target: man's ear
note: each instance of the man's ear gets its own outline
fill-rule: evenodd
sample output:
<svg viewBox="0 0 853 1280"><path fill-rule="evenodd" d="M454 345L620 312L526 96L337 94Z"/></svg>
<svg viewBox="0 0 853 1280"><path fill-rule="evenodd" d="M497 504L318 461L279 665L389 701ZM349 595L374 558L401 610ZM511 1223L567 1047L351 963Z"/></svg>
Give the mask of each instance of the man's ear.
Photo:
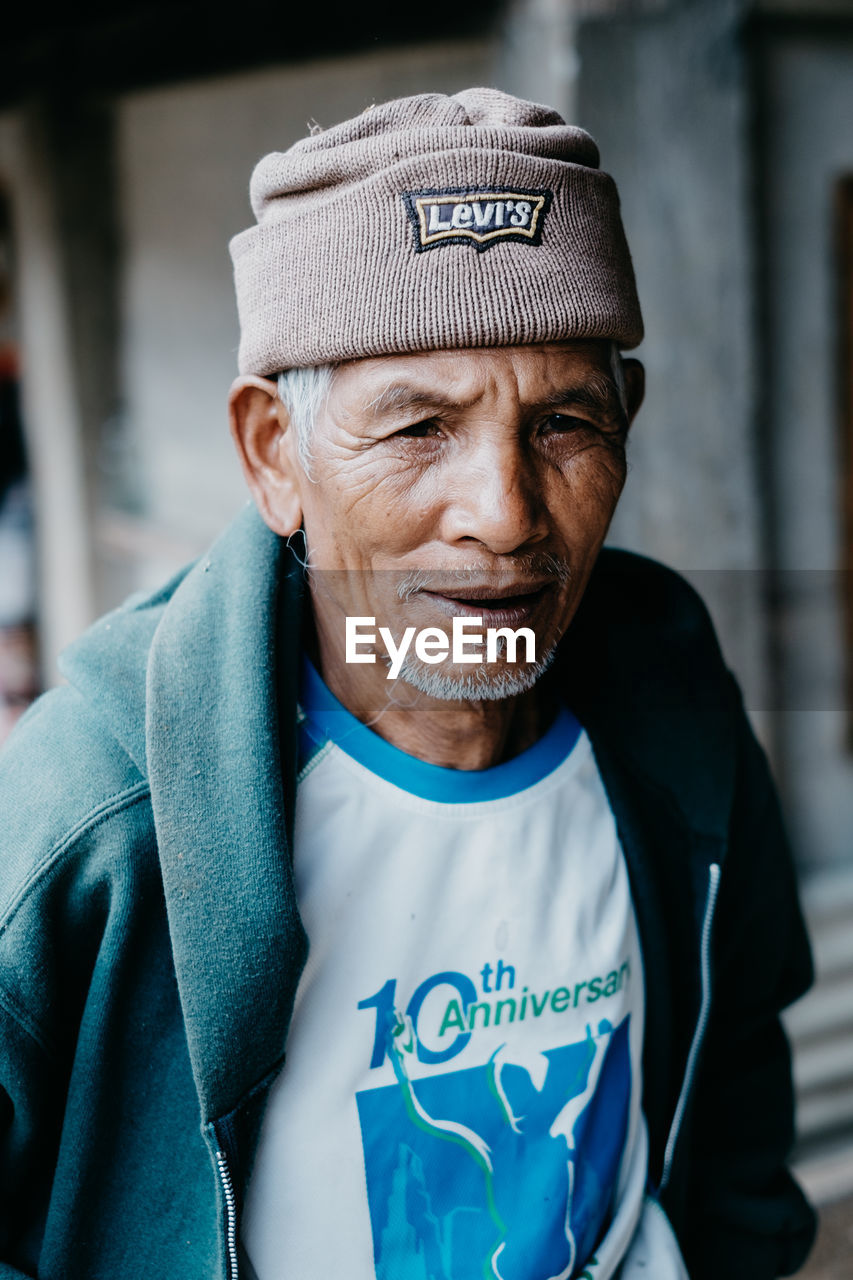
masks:
<svg viewBox="0 0 853 1280"><path fill-rule="evenodd" d="M275 381L247 374L237 378L231 386L228 402L230 430L237 449L245 479L263 519L274 532L285 537L297 531L302 524L302 505L299 484L299 474L287 412L278 397Z"/></svg>
<svg viewBox="0 0 853 1280"><path fill-rule="evenodd" d="M645 388L645 374L644 367L640 361L634 358L623 358L622 363L625 384L627 416L629 423L633 420L643 401Z"/></svg>

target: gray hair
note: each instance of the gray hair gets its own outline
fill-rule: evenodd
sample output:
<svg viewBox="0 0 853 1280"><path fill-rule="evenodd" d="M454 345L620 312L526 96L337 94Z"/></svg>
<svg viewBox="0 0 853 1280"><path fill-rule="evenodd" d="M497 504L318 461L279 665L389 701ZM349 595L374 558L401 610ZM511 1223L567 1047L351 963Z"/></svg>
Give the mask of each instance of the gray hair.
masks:
<svg viewBox="0 0 853 1280"><path fill-rule="evenodd" d="M316 366L294 368L281 372L277 379L278 396L286 410L295 433L298 457L309 480L312 459L311 439L315 422L325 405L329 395L336 365L325 364Z"/></svg>
<svg viewBox="0 0 853 1280"><path fill-rule="evenodd" d="M325 364L317 366L294 368L281 372L277 379L278 396L287 411L295 433L298 457L309 479L312 459L311 438L315 421L324 407L331 389L337 364ZM627 413L627 400L623 364L618 343L612 340L609 345L609 364L622 409Z"/></svg>
<svg viewBox="0 0 853 1280"><path fill-rule="evenodd" d="M609 344L609 361L611 372L617 391L620 406L627 418L628 409L626 385L624 371L624 366L618 342L612 340Z"/></svg>

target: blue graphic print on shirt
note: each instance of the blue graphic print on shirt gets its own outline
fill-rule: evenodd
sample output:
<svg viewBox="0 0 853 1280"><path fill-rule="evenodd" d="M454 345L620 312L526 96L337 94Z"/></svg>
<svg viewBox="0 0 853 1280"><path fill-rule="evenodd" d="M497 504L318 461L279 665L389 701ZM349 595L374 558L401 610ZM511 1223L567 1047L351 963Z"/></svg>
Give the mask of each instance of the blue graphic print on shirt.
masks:
<svg viewBox="0 0 853 1280"><path fill-rule="evenodd" d="M582 1041L543 1052L523 1065L513 1061L506 1046L496 1051L486 1065L413 1080L408 1075L404 1042L412 1036L406 1019L399 1019L388 1040L397 1083L357 1093L377 1280L567 1280L580 1272L607 1226L627 1130L631 1085L628 1014L615 1029L604 1019Z"/></svg>

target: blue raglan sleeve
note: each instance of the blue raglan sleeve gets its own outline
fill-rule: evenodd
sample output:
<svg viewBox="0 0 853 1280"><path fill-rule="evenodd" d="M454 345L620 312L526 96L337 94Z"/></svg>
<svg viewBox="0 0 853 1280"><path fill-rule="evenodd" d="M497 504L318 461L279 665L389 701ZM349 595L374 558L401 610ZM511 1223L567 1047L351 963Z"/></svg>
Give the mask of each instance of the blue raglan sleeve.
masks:
<svg viewBox="0 0 853 1280"><path fill-rule="evenodd" d="M691 1164L692 1180L685 1251L692 1280L769 1280L796 1272L807 1255L815 1234L815 1215L786 1166L794 1136L794 1099L789 1045L778 1015L810 987L813 975L810 947L799 903L794 867L767 761L743 713L738 695L740 725L736 790L730 828L729 850L722 874L714 937L714 997L693 1107Z"/></svg>

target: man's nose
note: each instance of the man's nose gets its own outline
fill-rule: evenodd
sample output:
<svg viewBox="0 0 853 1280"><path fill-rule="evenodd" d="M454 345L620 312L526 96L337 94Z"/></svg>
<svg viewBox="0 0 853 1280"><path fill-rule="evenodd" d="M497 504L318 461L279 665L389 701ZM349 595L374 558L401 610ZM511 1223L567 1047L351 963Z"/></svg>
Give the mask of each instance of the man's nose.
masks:
<svg viewBox="0 0 853 1280"><path fill-rule="evenodd" d="M444 537L446 541L476 540L495 554L508 554L545 537L547 533L546 509L539 476L520 441L484 444L467 457L452 482L452 498L445 510Z"/></svg>

